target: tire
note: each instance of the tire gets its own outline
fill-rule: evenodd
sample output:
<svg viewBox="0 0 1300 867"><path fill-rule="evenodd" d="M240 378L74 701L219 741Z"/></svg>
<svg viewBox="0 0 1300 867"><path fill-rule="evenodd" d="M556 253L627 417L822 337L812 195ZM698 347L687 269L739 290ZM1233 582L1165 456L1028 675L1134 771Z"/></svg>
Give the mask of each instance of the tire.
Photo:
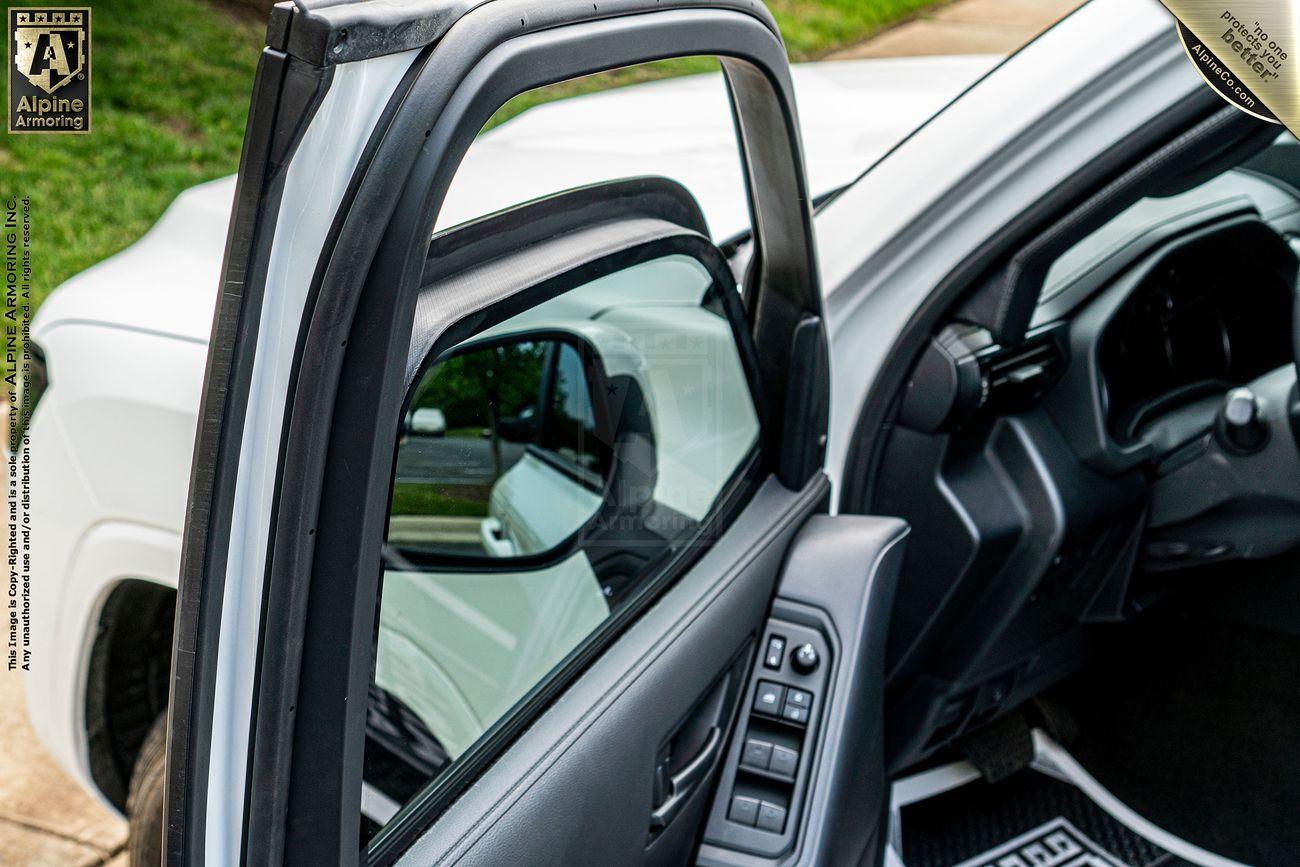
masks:
<svg viewBox="0 0 1300 867"><path fill-rule="evenodd" d="M142 745L132 773L127 802L128 829L127 850L130 867L159 867L162 863L163 829L163 806L165 786L166 724L167 716L164 712L154 722Z"/></svg>

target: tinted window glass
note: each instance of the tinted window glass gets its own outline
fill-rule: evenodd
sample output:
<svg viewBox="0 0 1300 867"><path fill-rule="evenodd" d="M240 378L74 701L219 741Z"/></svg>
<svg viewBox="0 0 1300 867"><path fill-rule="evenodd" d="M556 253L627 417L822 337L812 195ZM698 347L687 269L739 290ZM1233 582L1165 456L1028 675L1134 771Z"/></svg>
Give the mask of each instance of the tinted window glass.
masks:
<svg viewBox="0 0 1300 867"><path fill-rule="evenodd" d="M414 383L397 453L368 716L363 802L366 839L508 717L577 649L667 570L677 554L706 543L705 529L758 443L759 425L732 321L722 312L737 299L723 299L708 269L689 257L674 255L641 263L577 287L483 332L427 364Z"/></svg>
<svg viewBox="0 0 1300 867"><path fill-rule="evenodd" d="M549 399L549 413L546 418L544 447L599 479L603 474L604 468L600 459L595 428L595 418L583 362L577 351L570 345L559 347Z"/></svg>

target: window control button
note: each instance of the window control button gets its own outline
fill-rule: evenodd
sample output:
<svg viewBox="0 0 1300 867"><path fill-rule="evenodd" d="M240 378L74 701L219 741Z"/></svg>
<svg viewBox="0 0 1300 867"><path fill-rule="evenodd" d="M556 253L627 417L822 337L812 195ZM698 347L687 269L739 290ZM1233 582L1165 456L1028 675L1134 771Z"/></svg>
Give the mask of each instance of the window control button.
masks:
<svg viewBox="0 0 1300 867"><path fill-rule="evenodd" d="M759 806L756 825L759 829L776 833L781 833L784 828L786 816L786 808L767 802L762 802Z"/></svg>
<svg viewBox="0 0 1300 867"><path fill-rule="evenodd" d="M788 777L793 778L798 764L799 753L794 750L779 746L772 746L769 763L767 767L771 772Z"/></svg>
<svg viewBox="0 0 1300 867"><path fill-rule="evenodd" d="M804 708L810 710L812 705L812 694L807 691L793 688L789 688L787 692L786 702L786 706L795 706Z"/></svg>
<svg viewBox="0 0 1300 867"><path fill-rule="evenodd" d="M787 702L785 705L781 715L784 720L801 725L805 725L809 717L809 712L807 708L792 705Z"/></svg>
<svg viewBox="0 0 1300 867"><path fill-rule="evenodd" d="M764 770L768 769L774 746L768 742L753 738L746 740L742 754L741 763L745 766Z"/></svg>
<svg viewBox="0 0 1300 867"><path fill-rule="evenodd" d="M748 826L754 826L760 809L760 802L755 798L737 795L733 797L728 815L729 821Z"/></svg>
<svg viewBox="0 0 1300 867"><path fill-rule="evenodd" d="M773 716L780 716L785 694L785 687L768 681L760 681L756 690L753 707L756 712Z"/></svg>
<svg viewBox="0 0 1300 867"><path fill-rule="evenodd" d="M764 667L773 670L779 670L785 653L786 641L784 637L773 635L769 640L763 662Z"/></svg>

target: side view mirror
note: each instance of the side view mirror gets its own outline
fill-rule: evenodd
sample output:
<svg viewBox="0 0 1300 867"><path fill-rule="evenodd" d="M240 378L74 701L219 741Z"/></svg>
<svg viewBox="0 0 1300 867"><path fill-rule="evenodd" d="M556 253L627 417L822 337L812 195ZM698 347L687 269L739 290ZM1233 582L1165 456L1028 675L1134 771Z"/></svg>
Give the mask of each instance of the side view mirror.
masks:
<svg viewBox="0 0 1300 867"><path fill-rule="evenodd" d="M470 341L429 366L413 387L407 417L410 440L400 449L394 496L394 528L424 548L460 555L483 555L494 558L539 554L565 541L589 521L603 502L614 434L604 401L603 372L597 348L575 335L561 333L504 335Z"/></svg>
<svg viewBox="0 0 1300 867"><path fill-rule="evenodd" d="M758 423L734 327L744 314L723 309L738 299L718 292L715 274L687 255L667 255L611 270L486 328L449 348L433 347L412 378L406 402L409 434L398 446L387 541L390 564L409 570L467 569L474 560L491 561L491 568L544 568L579 554L611 598L681 538L695 535L730 477L757 441Z"/></svg>

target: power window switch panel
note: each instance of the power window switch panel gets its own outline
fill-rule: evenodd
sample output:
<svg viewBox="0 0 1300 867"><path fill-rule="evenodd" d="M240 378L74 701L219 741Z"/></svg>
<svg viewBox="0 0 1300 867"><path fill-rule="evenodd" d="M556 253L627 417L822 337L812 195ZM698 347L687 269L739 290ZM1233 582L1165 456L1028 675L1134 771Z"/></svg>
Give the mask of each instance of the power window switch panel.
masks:
<svg viewBox="0 0 1300 867"><path fill-rule="evenodd" d="M780 670L785 653L786 645L785 637L773 635L769 639L766 650L763 663L764 667L773 670Z"/></svg>
<svg viewBox="0 0 1300 867"><path fill-rule="evenodd" d="M771 750L770 759L767 767L771 772L787 777L794 778L800 754L794 750L779 746L773 746Z"/></svg>
<svg viewBox="0 0 1300 867"><path fill-rule="evenodd" d="M761 802L758 811L756 827L769 832L779 833L783 831L787 812L785 808L769 802Z"/></svg>
<svg viewBox="0 0 1300 867"><path fill-rule="evenodd" d="M755 712L772 716L780 716L784 701L786 688L782 685L766 681L760 681L755 694L753 707Z"/></svg>
<svg viewBox="0 0 1300 867"><path fill-rule="evenodd" d="M737 795L732 800L728 816L730 821L747 826L754 827L760 811L760 802L755 798Z"/></svg>
<svg viewBox="0 0 1300 867"><path fill-rule="evenodd" d="M767 771L773 751L773 744L753 737L745 741L744 747L741 759L741 764L748 767Z"/></svg>
<svg viewBox="0 0 1300 867"><path fill-rule="evenodd" d="M800 707L792 705L787 702L781 715L784 720L800 725L804 725L808 722L809 716L809 712L807 708Z"/></svg>

